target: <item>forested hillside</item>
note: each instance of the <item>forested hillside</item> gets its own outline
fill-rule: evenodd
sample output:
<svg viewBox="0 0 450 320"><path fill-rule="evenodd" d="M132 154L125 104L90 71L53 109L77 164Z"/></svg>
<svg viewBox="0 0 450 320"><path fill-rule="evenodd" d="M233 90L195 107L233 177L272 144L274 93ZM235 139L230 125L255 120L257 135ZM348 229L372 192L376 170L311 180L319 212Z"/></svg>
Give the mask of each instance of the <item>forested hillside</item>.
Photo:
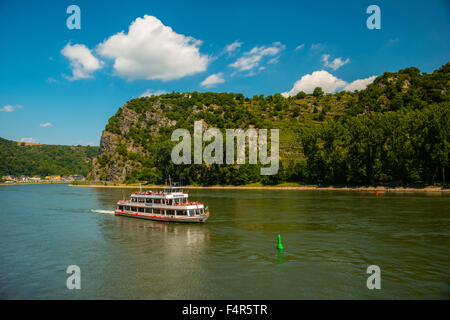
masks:
<svg viewBox="0 0 450 320"><path fill-rule="evenodd" d="M25 145L25 143L20 143L0 138L0 176L9 175L17 176L24 175L34 176L35 175L41 176L54 175L69 175L78 174L87 175L90 169L92 163L92 159L97 155L98 147L88 146L39 145Z"/></svg>
<svg viewBox="0 0 450 320"><path fill-rule="evenodd" d="M245 97L241 94L227 93L176 93L132 99L111 117L102 135L100 149L89 178L96 181L137 182L162 183L169 174L185 183L194 183L206 185L221 184L237 185L258 182L269 184L292 182L311 184L357 185L393 184L398 185L430 185L442 182L444 172L449 172L450 126L450 62L430 74L422 73L416 68L409 68L393 73L386 73L379 77L366 89L359 92L341 92L334 94L325 94L319 87L311 94L299 93L295 96L286 98L279 94L264 96ZM260 176L260 165L173 165L170 154L175 142L170 141L171 134L175 128L185 128L193 133L193 122L201 119L208 127L224 128L239 128L280 129L280 163L279 174L272 176Z"/></svg>

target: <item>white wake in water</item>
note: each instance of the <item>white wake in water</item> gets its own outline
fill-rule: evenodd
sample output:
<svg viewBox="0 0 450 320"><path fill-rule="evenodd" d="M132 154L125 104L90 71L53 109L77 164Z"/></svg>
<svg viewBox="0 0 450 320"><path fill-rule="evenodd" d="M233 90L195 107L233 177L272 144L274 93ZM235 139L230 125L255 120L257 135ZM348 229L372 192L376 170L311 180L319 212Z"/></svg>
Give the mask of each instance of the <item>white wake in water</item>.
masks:
<svg viewBox="0 0 450 320"><path fill-rule="evenodd" d="M90 212L100 213L107 214L114 214L116 213L112 210L105 210L91 209Z"/></svg>

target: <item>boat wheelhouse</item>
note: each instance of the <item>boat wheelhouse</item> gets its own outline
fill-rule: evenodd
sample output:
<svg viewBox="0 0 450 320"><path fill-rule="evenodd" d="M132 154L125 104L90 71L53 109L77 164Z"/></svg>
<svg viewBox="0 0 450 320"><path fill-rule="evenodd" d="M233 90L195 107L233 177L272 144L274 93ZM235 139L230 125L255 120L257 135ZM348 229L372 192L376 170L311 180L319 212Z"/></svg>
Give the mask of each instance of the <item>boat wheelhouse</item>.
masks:
<svg viewBox="0 0 450 320"><path fill-rule="evenodd" d="M151 220L196 223L205 223L209 216L208 207L199 202L192 202L188 200L188 193L183 192L183 187L173 186L163 188L161 191L156 192L152 191L138 192L132 193L129 200L121 200L117 202L117 206L115 212L116 215L147 219Z"/></svg>

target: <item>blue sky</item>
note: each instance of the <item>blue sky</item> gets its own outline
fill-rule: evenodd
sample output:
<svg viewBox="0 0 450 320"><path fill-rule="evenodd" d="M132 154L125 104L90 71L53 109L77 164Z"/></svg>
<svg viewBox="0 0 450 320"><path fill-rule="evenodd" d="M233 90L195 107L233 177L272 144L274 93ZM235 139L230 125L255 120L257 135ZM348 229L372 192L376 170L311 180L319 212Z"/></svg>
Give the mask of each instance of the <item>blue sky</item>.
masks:
<svg viewBox="0 0 450 320"><path fill-rule="evenodd" d="M129 99L149 92L194 91L240 92L247 96L278 93L293 94L299 90L308 91L311 86L323 83L329 92L362 87L384 72L415 66L424 72L431 72L450 60L450 4L447 0L419 1L229 1L23 1L1 0L0 5L0 30L2 45L0 52L0 136L6 139L32 141L48 144L99 144L101 133L108 119ZM66 25L68 5L77 4L81 11L81 30L69 30ZM366 25L368 5L377 4L381 11L381 29L369 30ZM133 22L135 27L133 32L128 29Z"/></svg>

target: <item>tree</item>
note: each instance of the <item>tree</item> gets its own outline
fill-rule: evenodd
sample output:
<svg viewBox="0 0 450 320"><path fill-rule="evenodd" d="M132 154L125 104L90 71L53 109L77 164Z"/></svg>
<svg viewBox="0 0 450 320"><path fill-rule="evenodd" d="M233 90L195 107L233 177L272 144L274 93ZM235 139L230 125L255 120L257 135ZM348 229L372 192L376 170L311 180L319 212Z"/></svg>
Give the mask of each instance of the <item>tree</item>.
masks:
<svg viewBox="0 0 450 320"><path fill-rule="evenodd" d="M320 97L324 95L324 93L321 87L316 87L313 92L313 96L318 97Z"/></svg>
<svg viewBox="0 0 450 320"><path fill-rule="evenodd" d="M300 91L295 97L298 99L302 99L306 97L306 93L302 91Z"/></svg>

